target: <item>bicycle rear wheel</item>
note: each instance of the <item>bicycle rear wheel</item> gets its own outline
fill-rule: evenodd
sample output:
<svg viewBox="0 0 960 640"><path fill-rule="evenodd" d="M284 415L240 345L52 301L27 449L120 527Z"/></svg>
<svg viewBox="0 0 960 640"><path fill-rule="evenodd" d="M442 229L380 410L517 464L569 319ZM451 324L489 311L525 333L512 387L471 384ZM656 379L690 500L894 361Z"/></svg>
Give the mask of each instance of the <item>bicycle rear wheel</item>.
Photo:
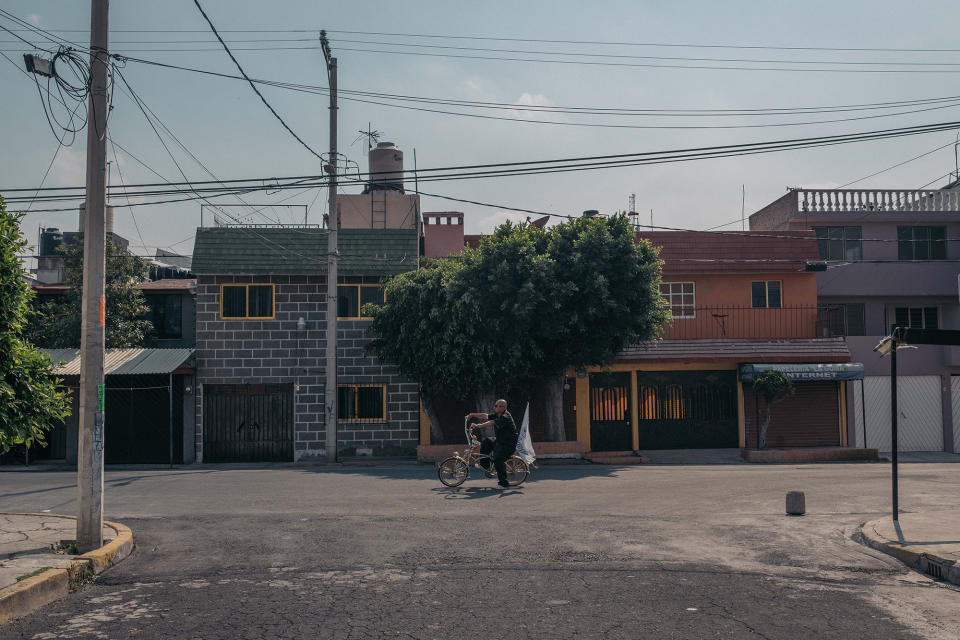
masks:
<svg viewBox="0 0 960 640"><path fill-rule="evenodd" d="M510 486L517 486L525 481L529 474L529 468L526 462L516 456L514 456L505 461L507 476L507 481Z"/></svg>
<svg viewBox="0 0 960 640"><path fill-rule="evenodd" d="M441 483L448 487L456 487L462 484L467 478L469 474L469 468L465 461L457 457L450 457L441 462L438 468L438 477Z"/></svg>

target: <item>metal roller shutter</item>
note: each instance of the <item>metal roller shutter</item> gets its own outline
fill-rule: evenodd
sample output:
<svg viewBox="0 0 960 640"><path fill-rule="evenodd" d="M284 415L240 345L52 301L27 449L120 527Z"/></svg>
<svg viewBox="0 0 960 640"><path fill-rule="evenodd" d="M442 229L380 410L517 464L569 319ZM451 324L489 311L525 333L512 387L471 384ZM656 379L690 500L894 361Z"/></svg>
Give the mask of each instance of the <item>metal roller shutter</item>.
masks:
<svg viewBox="0 0 960 640"><path fill-rule="evenodd" d="M767 447L795 447L840 446L840 413L838 384L834 382L796 382L795 395L774 404L772 419L767 436ZM757 422L762 423L764 416L764 402L762 398L756 406L752 386L744 385L744 402L746 447L756 447ZM754 414L755 406L759 407L759 416L755 421Z"/></svg>

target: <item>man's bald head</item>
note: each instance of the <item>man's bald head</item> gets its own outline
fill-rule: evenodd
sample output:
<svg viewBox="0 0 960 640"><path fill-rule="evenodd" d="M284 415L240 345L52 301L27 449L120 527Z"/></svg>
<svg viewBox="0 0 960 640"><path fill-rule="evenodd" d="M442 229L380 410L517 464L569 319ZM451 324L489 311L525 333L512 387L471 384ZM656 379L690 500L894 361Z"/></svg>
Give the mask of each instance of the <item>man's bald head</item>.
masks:
<svg viewBox="0 0 960 640"><path fill-rule="evenodd" d="M502 414L507 409L507 403L505 399L498 399L494 406L494 412L498 415Z"/></svg>

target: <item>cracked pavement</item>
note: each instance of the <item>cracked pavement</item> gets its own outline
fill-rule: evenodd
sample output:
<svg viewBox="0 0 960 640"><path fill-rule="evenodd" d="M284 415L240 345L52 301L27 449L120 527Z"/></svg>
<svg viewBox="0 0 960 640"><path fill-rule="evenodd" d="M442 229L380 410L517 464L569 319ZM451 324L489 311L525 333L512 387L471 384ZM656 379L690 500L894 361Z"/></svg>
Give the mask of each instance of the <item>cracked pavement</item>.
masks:
<svg viewBox="0 0 960 640"><path fill-rule="evenodd" d="M490 480L472 478L458 491L440 487L433 466L354 467L206 466L160 471L110 471L106 483L106 516L132 527L137 547L131 556L83 590L29 617L0 628L0 638L58 639L63 638L445 638L453 636L548 638L955 638L960 624L960 589L934 581L852 540L860 523L885 515L889 499L889 465L876 464L758 466L544 466L519 490L498 491ZM41 510L70 513L74 506L73 474L62 472L4 472L0 474L0 511ZM901 503L905 511L954 508L960 503L960 466L918 463L901 466ZM782 514L785 492L793 489L806 491L808 515L796 519Z"/></svg>

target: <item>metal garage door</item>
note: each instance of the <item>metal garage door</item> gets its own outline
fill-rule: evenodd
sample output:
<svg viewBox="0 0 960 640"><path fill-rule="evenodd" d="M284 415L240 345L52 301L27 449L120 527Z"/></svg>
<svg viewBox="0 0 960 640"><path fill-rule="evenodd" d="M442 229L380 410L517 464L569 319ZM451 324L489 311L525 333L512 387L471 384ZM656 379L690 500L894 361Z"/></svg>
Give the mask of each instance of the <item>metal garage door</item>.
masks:
<svg viewBox="0 0 960 640"><path fill-rule="evenodd" d="M216 385L204 384L203 389L203 458L205 462L293 461L293 429L294 417L293 386L288 384Z"/></svg>
<svg viewBox="0 0 960 640"><path fill-rule="evenodd" d="M898 448L902 451L943 451L942 411L940 381L940 376L898 376L899 441ZM876 448L882 451L890 451L890 378L886 376L867 376L863 382L863 396L858 382L853 388L856 422L856 447ZM866 437L864 431L863 401L866 406Z"/></svg>

